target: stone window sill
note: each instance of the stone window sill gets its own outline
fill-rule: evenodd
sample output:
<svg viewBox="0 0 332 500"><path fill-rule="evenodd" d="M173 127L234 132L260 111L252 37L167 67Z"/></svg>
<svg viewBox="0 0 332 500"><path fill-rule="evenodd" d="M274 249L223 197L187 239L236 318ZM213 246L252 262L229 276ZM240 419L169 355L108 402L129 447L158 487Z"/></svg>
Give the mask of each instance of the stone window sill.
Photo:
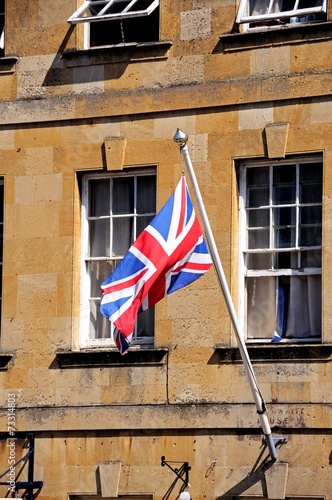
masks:
<svg viewBox="0 0 332 500"><path fill-rule="evenodd" d="M65 63L66 67L74 67L106 64L124 62L147 61L153 59L166 59L170 48L173 42L167 41L162 42L136 43L121 45L117 45L105 47L98 47L86 50L72 50L63 52L61 56Z"/></svg>
<svg viewBox="0 0 332 500"><path fill-rule="evenodd" d="M272 361L281 363L298 362L327 362L332 361L332 344L282 344L280 343L276 344L272 343L267 345L257 344L248 344L246 345L249 356L252 363L269 363ZM237 363L242 363L239 349L236 347L227 347L215 346L215 350L210 361L211 364Z"/></svg>
<svg viewBox="0 0 332 500"><path fill-rule="evenodd" d="M157 349L131 348L128 353L122 356L117 349L99 350L65 351L56 352L56 357L51 367L63 369L68 368L83 368L106 367L133 366L142 366L146 365L151 366L160 366L165 364L167 357L168 349L163 348Z"/></svg>
<svg viewBox="0 0 332 500"><path fill-rule="evenodd" d="M287 43L291 44L312 42L326 40L331 38L332 21L324 21L326 22L308 23L303 23L291 24L278 27L268 28L257 28L239 33L222 34L219 38L223 51L250 50L256 47L283 45Z"/></svg>

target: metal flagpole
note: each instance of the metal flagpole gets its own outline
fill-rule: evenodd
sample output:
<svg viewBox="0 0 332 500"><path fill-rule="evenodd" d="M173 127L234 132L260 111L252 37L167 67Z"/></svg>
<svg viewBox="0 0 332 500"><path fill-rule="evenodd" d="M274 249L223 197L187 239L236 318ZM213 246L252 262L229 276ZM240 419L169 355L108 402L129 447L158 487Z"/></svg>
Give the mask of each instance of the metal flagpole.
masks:
<svg viewBox="0 0 332 500"><path fill-rule="evenodd" d="M205 235L211 256L231 319L237 339L240 352L257 410L270 454L273 460L278 460L278 452L276 446L279 441L285 442L283 438L273 438L267 416L265 404L258 388L258 386L248 353L246 346L240 334L239 324L228 286L211 228L204 205L189 154L187 143L188 137L186 133L178 129L174 136L174 141L180 146L180 150L183 155L186 166L196 198L205 232Z"/></svg>

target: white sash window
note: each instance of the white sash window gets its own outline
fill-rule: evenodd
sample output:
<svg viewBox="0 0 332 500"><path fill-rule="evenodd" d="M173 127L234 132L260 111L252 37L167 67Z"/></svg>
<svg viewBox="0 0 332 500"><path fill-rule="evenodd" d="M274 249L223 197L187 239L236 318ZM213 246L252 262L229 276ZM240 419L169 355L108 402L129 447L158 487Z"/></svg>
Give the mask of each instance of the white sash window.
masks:
<svg viewBox="0 0 332 500"><path fill-rule="evenodd" d="M317 341L321 340L321 314L322 218L322 162L314 158L304 160L257 163L243 163L240 167L240 195L241 217L240 226L242 278L240 302L244 328L247 340Z"/></svg>

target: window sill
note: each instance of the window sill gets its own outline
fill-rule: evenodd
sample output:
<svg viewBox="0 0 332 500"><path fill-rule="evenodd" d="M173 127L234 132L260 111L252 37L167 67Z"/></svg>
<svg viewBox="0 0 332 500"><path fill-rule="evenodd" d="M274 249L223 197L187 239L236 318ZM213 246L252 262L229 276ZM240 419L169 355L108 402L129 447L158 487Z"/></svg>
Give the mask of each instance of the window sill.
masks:
<svg viewBox="0 0 332 500"><path fill-rule="evenodd" d="M267 345L256 344L246 345L249 356L253 363L258 363L276 361L280 363L287 362L327 362L332 361L332 344L276 344L272 343ZM238 347L227 347L215 346L215 351L210 360L210 364L222 364L243 362L242 361Z"/></svg>
<svg viewBox="0 0 332 500"><path fill-rule="evenodd" d="M14 73L16 64L18 60L18 57L1 57L0 60L0 74L9 74Z"/></svg>
<svg viewBox="0 0 332 500"><path fill-rule="evenodd" d="M326 21L314 23L300 23L292 24L276 27L268 27L256 28L243 32L226 34L219 37L220 42L223 46L223 51L249 50L256 47L282 45L286 43L292 44L301 43L305 43L309 41L317 41L326 40L331 38L332 21Z"/></svg>
<svg viewBox="0 0 332 500"><path fill-rule="evenodd" d="M63 369L68 368L87 368L102 367L135 366L142 366L147 365L151 366L158 365L164 365L168 354L168 349L163 348L157 349L138 349L132 348L127 354L122 356L117 349L101 350L67 351L56 352L56 357L51 367Z"/></svg>
<svg viewBox="0 0 332 500"><path fill-rule="evenodd" d="M12 359L14 355L12 354L11 354L4 353L0 354L0 370L6 370L8 369L8 365L11 360Z"/></svg>
<svg viewBox="0 0 332 500"><path fill-rule="evenodd" d="M161 42L155 42L140 44L136 43L121 45L116 45L105 47L98 47L85 50L76 50L63 52L61 56L64 59L66 67L73 67L108 64L122 62L147 61L153 59L163 59L168 56L168 52L173 43L169 41L165 41Z"/></svg>

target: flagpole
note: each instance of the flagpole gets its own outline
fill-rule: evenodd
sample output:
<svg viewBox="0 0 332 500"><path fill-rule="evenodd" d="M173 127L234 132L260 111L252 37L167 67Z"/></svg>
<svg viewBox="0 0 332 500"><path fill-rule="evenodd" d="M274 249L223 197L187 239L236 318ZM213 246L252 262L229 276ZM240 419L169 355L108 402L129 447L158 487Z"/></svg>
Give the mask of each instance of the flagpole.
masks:
<svg viewBox="0 0 332 500"><path fill-rule="evenodd" d="M255 403L263 431L270 454L273 460L278 460L278 453L275 441L272 435L264 401L260 393L254 372L251 363L246 346L240 333L240 329L238 320L229 289L214 238L201 195L187 146L188 137L186 133L178 129L173 139L179 146L184 159L199 209L204 229L206 239L212 259L231 319L238 343L240 353Z"/></svg>

